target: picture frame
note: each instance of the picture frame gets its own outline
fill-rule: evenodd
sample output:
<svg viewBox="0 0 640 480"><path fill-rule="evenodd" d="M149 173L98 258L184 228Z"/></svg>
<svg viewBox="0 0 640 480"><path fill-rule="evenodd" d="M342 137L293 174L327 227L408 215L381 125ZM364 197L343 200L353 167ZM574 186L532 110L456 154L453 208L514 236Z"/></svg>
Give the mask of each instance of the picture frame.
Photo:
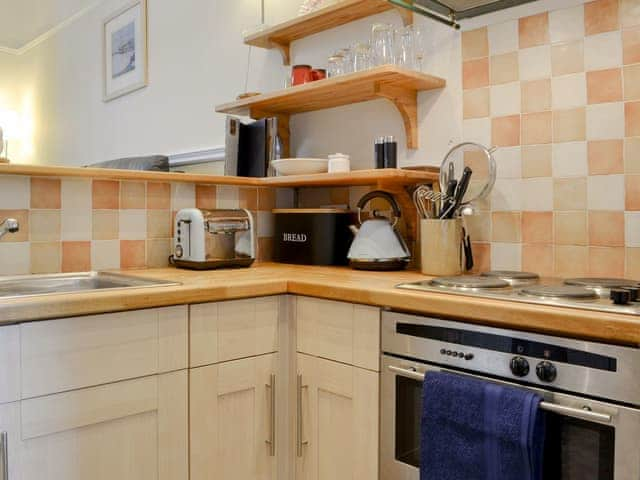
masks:
<svg viewBox="0 0 640 480"><path fill-rule="evenodd" d="M148 86L148 49L147 0L135 0L103 21L103 60L104 82L103 101L107 102Z"/></svg>

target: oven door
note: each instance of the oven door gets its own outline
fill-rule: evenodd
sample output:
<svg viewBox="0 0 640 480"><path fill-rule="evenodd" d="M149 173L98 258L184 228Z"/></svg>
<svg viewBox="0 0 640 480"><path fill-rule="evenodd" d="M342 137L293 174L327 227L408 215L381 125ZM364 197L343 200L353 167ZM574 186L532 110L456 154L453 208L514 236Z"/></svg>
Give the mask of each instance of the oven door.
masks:
<svg viewBox="0 0 640 480"><path fill-rule="evenodd" d="M545 480L640 480L640 410L610 404L565 394L527 387L541 395L551 411L547 411L547 433L546 437L544 475ZM445 371L440 367L382 354L381 423L381 480L419 480L420 448L420 429L422 406L422 378L427 371ZM515 386L521 385L489 379L490 381ZM451 369L445 370L452 373L462 373Z"/></svg>

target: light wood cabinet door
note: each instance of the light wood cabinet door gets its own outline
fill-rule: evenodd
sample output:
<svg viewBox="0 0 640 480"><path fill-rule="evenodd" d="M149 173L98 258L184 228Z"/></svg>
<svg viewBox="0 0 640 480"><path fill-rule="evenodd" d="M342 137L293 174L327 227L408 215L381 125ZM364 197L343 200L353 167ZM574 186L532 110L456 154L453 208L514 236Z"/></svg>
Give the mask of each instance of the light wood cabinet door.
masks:
<svg viewBox="0 0 640 480"><path fill-rule="evenodd" d="M303 354L297 354L298 386L296 448L296 480L378 480L379 382L377 373L367 370Z"/></svg>
<svg viewBox="0 0 640 480"><path fill-rule="evenodd" d="M277 462L279 447L276 439L277 399L274 395L278 377L274 377L277 367L277 354L270 354L190 370L190 458L191 480L276 480Z"/></svg>
<svg viewBox="0 0 640 480"><path fill-rule="evenodd" d="M177 372L158 375L0 405L0 431L7 433L9 480L188 480L188 383L187 370Z"/></svg>

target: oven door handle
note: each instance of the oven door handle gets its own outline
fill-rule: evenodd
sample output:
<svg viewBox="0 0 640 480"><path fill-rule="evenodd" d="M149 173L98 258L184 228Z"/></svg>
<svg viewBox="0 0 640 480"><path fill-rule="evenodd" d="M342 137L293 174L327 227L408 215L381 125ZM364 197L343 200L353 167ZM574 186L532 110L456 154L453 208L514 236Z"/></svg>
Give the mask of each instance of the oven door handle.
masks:
<svg viewBox="0 0 640 480"><path fill-rule="evenodd" d="M589 407L577 408L571 407L543 401L539 404L540 409L565 416L569 416L589 421L594 421L602 423L612 423L612 416L608 414L590 411ZM420 381L424 381L424 374L414 370L401 368L391 365L388 366L388 370L398 375L408 378Z"/></svg>

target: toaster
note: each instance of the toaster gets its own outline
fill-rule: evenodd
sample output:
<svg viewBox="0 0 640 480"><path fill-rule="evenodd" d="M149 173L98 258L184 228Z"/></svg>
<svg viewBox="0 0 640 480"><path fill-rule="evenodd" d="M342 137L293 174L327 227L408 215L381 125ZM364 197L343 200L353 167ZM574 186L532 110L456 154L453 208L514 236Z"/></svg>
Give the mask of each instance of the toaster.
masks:
<svg viewBox="0 0 640 480"><path fill-rule="evenodd" d="M251 213L247 210L242 209L234 210L207 210L194 208L181 210L176 214L175 223L174 248L171 262L178 267L199 270L203 270L230 267L248 267L255 261L255 236L254 221Z"/></svg>

